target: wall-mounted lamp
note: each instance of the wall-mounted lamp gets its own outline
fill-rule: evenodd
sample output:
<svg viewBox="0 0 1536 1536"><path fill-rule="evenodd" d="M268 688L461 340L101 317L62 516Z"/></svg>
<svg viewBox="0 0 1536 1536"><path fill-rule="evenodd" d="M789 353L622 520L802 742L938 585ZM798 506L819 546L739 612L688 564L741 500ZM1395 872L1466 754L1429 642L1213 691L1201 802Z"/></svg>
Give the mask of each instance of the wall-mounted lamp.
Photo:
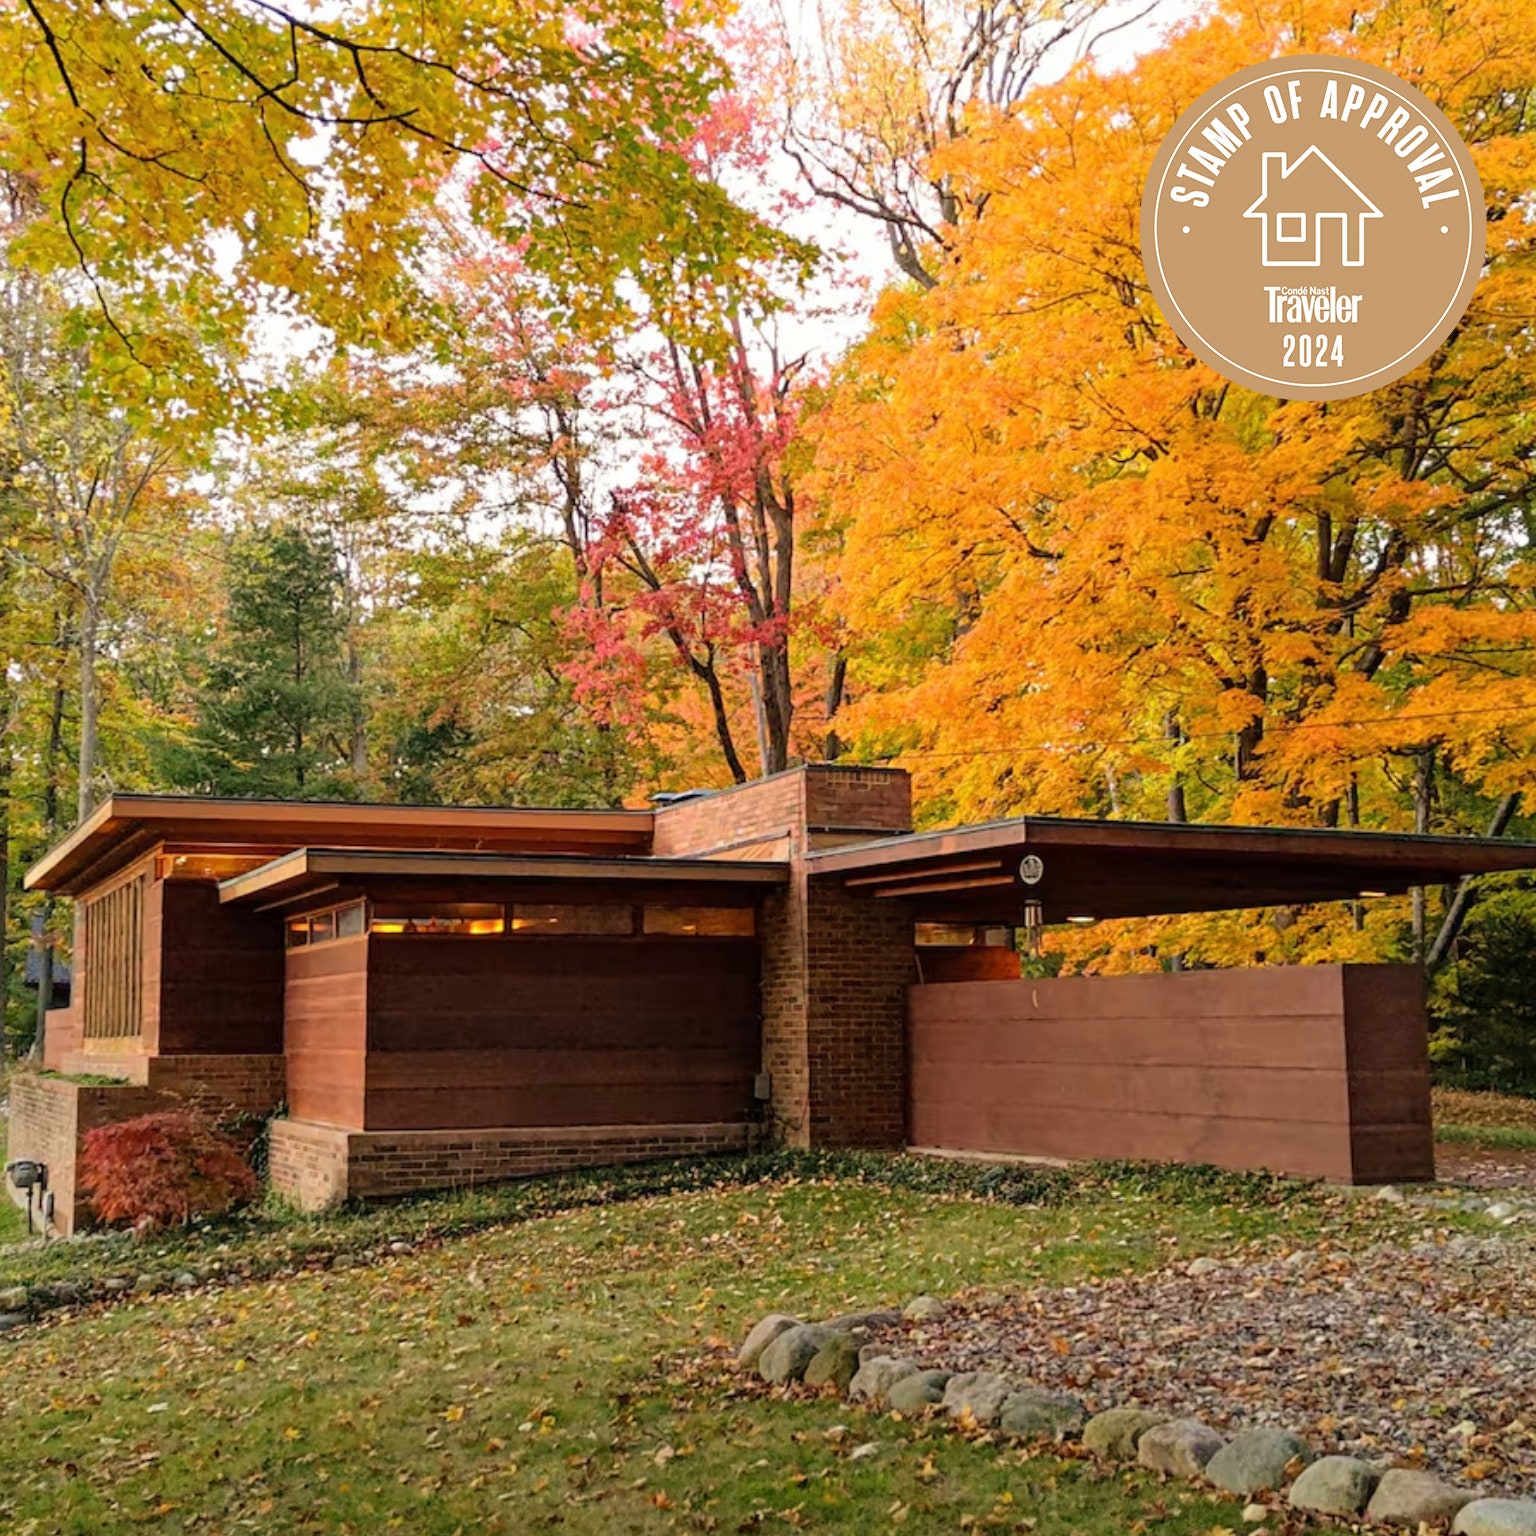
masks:
<svg viewBox="0 0 1536 1536"><path fill-rule="evenodd" d="M47 1167L43 1163L28 1159L18 1159L7 1164L5 1171L13 1186L19 1191L25 1191L27 1198L27 1217L29 1235L33 1230L33 1214L35 1201L47 1188ZM52 1197L48 1195L45 1207L45 1222L51 1214Z"/></svg>
<svg viewBox="0 0 1536 1536"><path fill-rule="evenodd" d="M1095 924L1099 920L1095 917L1086 915L1079 915L1075 916L1069 916L1065 919L1068 923L1080 926L1090 926Z"/></svg>
<svg viewBox="0 0 1536 1536"><path fill-rule="evenodd" d="M1386 897L1388 893L1384 891L1370 890L1364 890L1358 893L1361 899L1376 898L1382 898Z"/></svg>

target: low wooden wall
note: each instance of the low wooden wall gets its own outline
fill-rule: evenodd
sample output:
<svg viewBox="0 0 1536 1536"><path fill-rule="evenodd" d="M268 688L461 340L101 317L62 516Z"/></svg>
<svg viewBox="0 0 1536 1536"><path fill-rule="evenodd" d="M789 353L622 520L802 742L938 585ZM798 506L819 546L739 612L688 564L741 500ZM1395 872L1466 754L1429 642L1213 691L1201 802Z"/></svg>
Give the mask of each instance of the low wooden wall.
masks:
<svg viewBox="0 0 1536 1536"><path fill-rule="evenodd" d="M745 1120L760 1055L757 945L735 939L471 938L396 936L368 942L366 1116L359 1128L378 1130L709 1123Z"/></svg>
<svg viewBox="0 0 1536 1536"><path fill-rule="evenodd" d="M1359 1183L1423 1180L1434 1176L1423 983L1414 968L1391 966L1321 966L1028 981L982 981L916 986L909 990L909 1141L914 1147L1080 1159L1139 1159L1259 1169Z"/></svg>

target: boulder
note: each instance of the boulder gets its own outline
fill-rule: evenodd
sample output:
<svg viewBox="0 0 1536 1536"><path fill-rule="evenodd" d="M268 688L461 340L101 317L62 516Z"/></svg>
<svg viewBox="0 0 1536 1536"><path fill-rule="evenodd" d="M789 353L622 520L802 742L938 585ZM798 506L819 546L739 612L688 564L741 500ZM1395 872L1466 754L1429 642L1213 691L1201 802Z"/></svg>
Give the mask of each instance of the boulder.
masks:
<svg viewBox="0 0 1536 1536"><path fill-rule="evenodd" d="M1287 1470L1294 1461L1304 1465L1313 1459L1312 1452L1302 1440L1277 1428L1258 1427L1242 1431L1212 1457L1205 1467L1205 1477L1217 1487L1234 1494L1246 1495L1261 1491L1284 1489L1289 1481Z"/></svg>
<svg viewBox="0 0 1536 1536"><path fill-rule="evenodd" d="M880 1355L862 1361L849 1386L848 1393L852 1399L867 1401L877 1408L885 1407L891 1391L898 1382L917 1373L919 1368L911 1361L886 1355Z"/></svg>
<svg viewBox="0 0 1536 1536"><path fill-rule="evenodd" d="M957 1418L967 1414L980 1426L991 1427L998 1423L1004 1403L1015 1391L1015 1385L1006 1378L993 1372L975 1371L951 1376L945 1387L942 1401L947 1413Z"/></svg>
<svg viewBox="0 0 1536 1536"><path fill-rule="evenodd" d="M835 1336L830 1330L814 1325L797 1325L777 1335L758 1358L758 1374L770 1384L781 1385L800 1381L806 1369L825 1344Z"/></svg>
<svg viewBox="0 0 1536 1536"><path fill-rule="evenodd" d="M30 1314L23 1312L0 1312L0 1333L7 1332L26 1326L31 1320Z"/></svg>
<svg viewBox="0 0 1536 1536"><path fill-rule="evenodd" d="M1457 1515L1452 1529L1456 1536L1536 1536L1536 1501L1492 1498L1474 1500L1463 1507Z"/></svg>
<svg viewBox="0 0 1536 1536"><path fill-rule="evenodd" d="M1004 1432L1022 1437L1063 1438L1077 1436L1082 1430L1088 1416L1081 1401L1070 1394L1030 1388L1015 1392L1004 1402L999 1419L999 1426Z"/></svg>
<svg viewBox="0 0 1536 1536"><path fill-rule="evenodd" d="M16 1286L0 1291L0 1311L11 1312L22 1312L27 1310L29 1305L29 1295L26 1286Z"/></svg>
<svg viewBox="0 0 1536 1536"><path fill-rule="evenodd" d="M1372 1522L1405 1524L1416 1529L1421 1523L1438 1524L1452 1517L1476 1497L1471 1492L1457 1488L1426 1472L1393 1467L1383 1474L1367 1506L1366 1518Z"/></svg>
<svg viewBox="0 0 1536 1536"><path fill-rule="evenodd" d="M902 1315L908 1320L922 1322L935 1320L947 1314L951 1308L948 1303L939 1298L924 1294L914 1298L905 1305Z"/></svg>
<svg viewBox="0 0 1536 1536"><path fill-rule="evenodd" d="M944 1390L951 1373L940 1370L919 1370L905 1376L891 1387L887 1396L887 1405L892 1409L908 1415L920 1413L929 1406L942 1402Z"/></svg>
<svg viewBox="0 0 1536 1536"><path fill-rule="evenodd" d="M1179 1418L1162 1423L1142 1433L1137 1445L1137 1459L1143 1466L1184 1478L1195 1478L1203 1475L1205 1467L1226 1442L1219 1434L1201 1421L1191 1418Z"/></svg>
<svg viewBox="0 0 1536 1536"><path fill-rule="evenodd" d="M1369 1502L1381 1477L1379 1469L1355 1458L1333 1455L1314 1461L1300 1474L1290 1489L1288 1501L1293 1508L1321 1514L1352 1517L1360 1514Z"/></svg>
<svg viewBox="0 0 1536 1536"><path fill-rule="evenodd" d="M1203 1255L1195 1258L1186 1265L1185 1272L1189 1276L1197 1278L1217 1272L1223 1268L1222 1264L1213 1257Z"/></svg>
<svg viewBox="0 0 1536 1536"><path fill-rule="evenodd" d="M747 1369L755 1367L764 1351L774 1340L789 1329L801 1325L799 1319L781 1313L770 1313L755 1325L747 1336L738 1353L737 1360L739 1365ZM337 1258L333 1267L342 1268L351 1268L350 1256L342 1255Z"/></svg>
<svg viewBox="0 0 1536 1536"><path fill-rule="evenodd" d="M869 1332L882 1327L894 1326L902 1320L902 1314L894 1308L857 1313L844 1314L827 1320L824 1326L840 1332Z"/></svg>
<svg viewBox="0 0 1536 1536"><path fill-rule="evenodd" d="M836 1385L839 1394L845 1393L859 1367L858 1348L850 1334L835 1332L832 1337L821 1347L805 1368L803 1379L807 1386L819 1388L831 1382Z"/></svg>
<svg viewBox="0 0 1536 1536"><path fill-rule="evenodd" d="M1166 1416L1135 1407L1116 1407L1097 1414L1087 1422L1082 1436L1085 1447L1099 1454L1121 1460L1132 1460L1136 1458L1139 1440L1149 1430L1165 1422Z"/></svg>

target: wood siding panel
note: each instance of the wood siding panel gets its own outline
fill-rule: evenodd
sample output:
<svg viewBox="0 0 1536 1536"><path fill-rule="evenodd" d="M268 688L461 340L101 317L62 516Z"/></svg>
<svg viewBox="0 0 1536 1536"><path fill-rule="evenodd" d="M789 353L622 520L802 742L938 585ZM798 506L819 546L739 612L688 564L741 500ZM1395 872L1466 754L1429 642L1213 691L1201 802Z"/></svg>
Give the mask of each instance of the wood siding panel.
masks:
<svg viewBox="0 0 1536 1536"><path fill-rule="evenodd" d="M367 1129L688 1123L743 1119L760 1059L757 945L736 941L554 937L465 938L393 936L369 942Z"/></svg>
<svg viewBox="0 0 1536 1536"><path fill-rule="evenodd" d="M352 1129L363 1129L365 1106L369 940L364 936L286 952L284 1049L287 1061L287 1098L292 1117Z"/></svg>
<svg viewBox="0 0 1536 1536"><path fill-rule="evenodd" d="M1347 1180L1407 1179L1433 1176L1422 984L1403 967L1310 967L1306 968L917 986L909 990L909 1140L920 1147L1069 1158L1120 1158L1209 1163Z"/></svg>
<svg viewBox="0 0 1536 1536"><path fill-rule="evenodd" d="M277 918L219 904L217 886L210 882L169 880L160 883L158 1014L158 1054L276 1053L282 1049L284 972L281 930Z"/></svg>

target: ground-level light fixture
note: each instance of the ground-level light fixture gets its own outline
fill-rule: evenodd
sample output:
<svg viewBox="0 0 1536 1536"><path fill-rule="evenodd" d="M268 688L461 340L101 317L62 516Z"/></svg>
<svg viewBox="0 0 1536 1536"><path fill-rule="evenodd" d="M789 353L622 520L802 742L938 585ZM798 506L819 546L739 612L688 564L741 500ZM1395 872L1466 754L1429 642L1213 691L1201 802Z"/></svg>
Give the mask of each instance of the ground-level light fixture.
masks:
<svg viewBox="0 0 1536 1536"><path fill-rule="evenodd" d="M1384 891L1372 890L1364 890L1359 893L1360 899L1375 898L1382 898L1386 897L1388 893Z"/></svg>
<svg viewBox="0 0 1536 1536"><path fill-rule="evenodd" d="M1065 918L1068 923L1080 926L1088 926L1096 924L1098 920L1096 917L1085 915L1076 915Z"/></svg>

